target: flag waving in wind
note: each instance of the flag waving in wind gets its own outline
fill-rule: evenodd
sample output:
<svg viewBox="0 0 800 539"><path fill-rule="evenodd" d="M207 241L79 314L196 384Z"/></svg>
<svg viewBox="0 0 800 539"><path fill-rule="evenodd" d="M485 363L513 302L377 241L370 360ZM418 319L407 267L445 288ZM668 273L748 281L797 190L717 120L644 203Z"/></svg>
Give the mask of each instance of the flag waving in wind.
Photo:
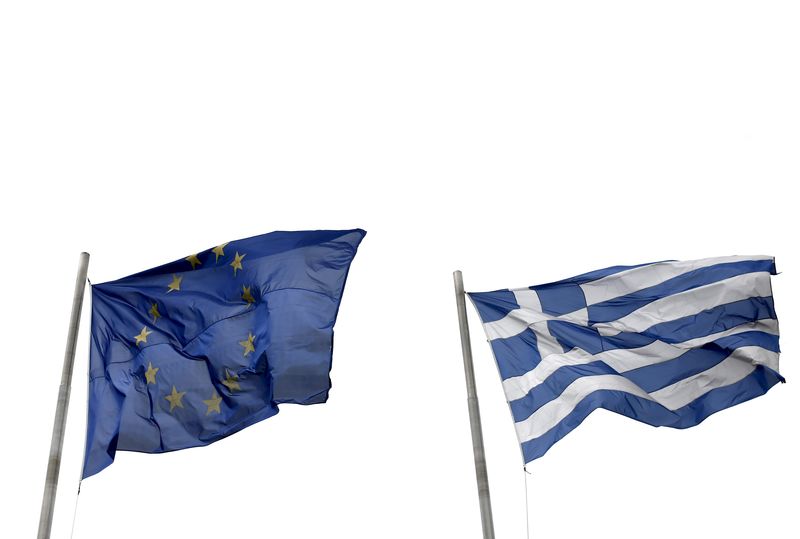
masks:
<svg viewBox="0 0 800 539"><path fill-rule="evenodd" d="M226 243L123 279L92 286L92 319L90 357L89 406L84 477L93 475L112 463L117 450L156 453L206 445L278 413L278 403L312 404L326 402L330 385L333 331L349 267L366 232L360 229L343 231L277 232Z"/></svg>
<svg viewBox="0 0 800 539"><path fill-rule="evenodd" d="M782 378L778 372L778 323L773 304L770 276L775 274L774 258L762 256L734 256L690 261L668 261L628 267L618 266L535 287L468 294L479 314L496 359L526 463L542 456L551 446L580 424L594 410L601 407L655 426L685 428L697 425L711 414L764 394Z"/></svg>

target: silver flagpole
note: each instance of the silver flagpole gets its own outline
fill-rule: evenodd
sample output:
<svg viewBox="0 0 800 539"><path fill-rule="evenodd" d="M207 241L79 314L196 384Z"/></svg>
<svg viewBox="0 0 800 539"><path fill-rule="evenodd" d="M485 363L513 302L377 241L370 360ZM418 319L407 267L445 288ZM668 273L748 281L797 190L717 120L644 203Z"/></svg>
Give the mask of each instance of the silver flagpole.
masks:
<svg viewBox="0 0 800 539"><path fill-rule="evenodd" d="M82 306L88 267L89 253L82 252L80 256L79 267L75 283L74 294L61 380L54 423L39 524L38 539L49 539L51 530L56 493L61 461L61 457L69 400L72 375Z"/></svg>
<svg viewBox="0 0 800 539"><path fill-rule="evenodd" d="M465 296L461 271L457 271L453 273L460 331L464 367L467 390L469 415L473 446L473 450L484 539L495 539L487 471L484 449L479 407L474 374L469 331L466 309Z"/></svg>

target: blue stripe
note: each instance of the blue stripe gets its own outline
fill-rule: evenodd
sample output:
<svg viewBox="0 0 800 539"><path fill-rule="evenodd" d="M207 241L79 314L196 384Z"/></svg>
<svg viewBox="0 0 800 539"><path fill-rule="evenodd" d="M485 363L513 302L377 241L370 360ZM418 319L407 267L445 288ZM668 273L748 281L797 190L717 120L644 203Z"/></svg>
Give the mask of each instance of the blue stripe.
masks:
<svg viewBox="0 0 800 539"><path fill-rule="evenodd" d="M590 363L561 367L549 376L540 384L533 388L522 398L509 402L510 407L514 421L519 422L526 419L543 406L559 397L569 385L581 377L614 374L620 374L602 361L595 361Z"/></svg>
<svg viewBox="0 0 800 539"><path fill-rule="evenodd" d="M619 265L593 271L551 283L539 286L557 285L565 283L582 284L594 281L618 273L632 269L656 264L661 262L648 262L648 263L626 266Z"/></svg>
<svg viewBox="0 0 800 539"><path fill-rule="evenodd" d="M474 305L478 311L483 324L502 319L511 311L519 308L514 295L509 289L488 292L468 292L467 294L472 300ZM535 286L530 289L537 289L549 290L562 285L578 285L596 280L620 272L639 267L650 265L655 263L646 263L632 266L615 266L586 273L556 282ZM580 308L585 307L585 303Z"/></svg>
<svg viewBox="0 0 800 539"><path fill-rule="evenodd" d="M586 307L586 300L582 289L578 284L567 282L569 283L556 283L532 287L538 295L542 310L545 313L554 316L558 316L576 311Z"/></svg>
<svg viewBox="0 0 800 539"><path fill-rule="evenodd" d="M596 329L565 321L549 321L548 326L550 333L562 346L568 350L577 347L593 355L598 353L604 350L603 338Z"/></svg>
<svg viewBox="0 0 800 539"><path fill-rule="evenodd" d="M520 308L514 295L509 289L490 292L476 293L468 293L484 324L504 318L511 311Z"/></svg>
<svg viewBox="0 0 800 539"><path fill-rule="evenodd" d="M588 307L589 323L607 322L619 319L644 306L656 300L678 293L740 275L756 272L769 272L773 274L775 269L774 261L770 259L724 263L699 269L674 277L654 286L639 290L633 293L608 300Z"/></svg>
<svg viewBox="0 0 800 539"><path fill-rule="evenodd" d="M653 342L655 338L651 336L635 333L622 333L612 336L601 336L597 329L561 320L548 321L548 327L552 336L557 339L565 349L570 350L575 347L580 348L593 355L604 351L621 348L635 348L644 346Z"/></svg>
<svg viewBox="0 0 800 539"><path fill-rule="evenodd" d="M657 339L670 343L681 342L726 330L745 323L777 318L772 297L752 298L719 306L709 310L673 321L655 325L641 333L629 333L625 332L612 336L601 336L596 329L561 320L549 321L547 326L555 339L567 350L578 347L593 355L606 350L643 347ZM534 367L540 358L537 352L536 361L525 368L525 358L531 355L514 339L521 339L518 335L504 339L496 339L491 342L503 379L523 374ZM533 334L521 340L529 342L536 342ZM515 365L507 368L502 364L508 361ZM510 351L510 357L501 352L506 349Z"/></svg>
<svg viewBox="0 0 800 539"><path fill-rule="evenodd" d="M647 392L655 391L710 368L727 358L734 349L745 346L760 346L775 351L779 337L762 332L752 331L718 339L699 348L689 350L677 358L660 363L643 367L623 373L619 373L602 361L595 361L585 364L564 366L556 370L541 384L535 387L525 396L509 403L515 423L524 420L548 402L558 398L569 385L581 377L614 374L620 375L630 380Z"/></svg>
<svg viewBox="0 0 800 539"><path fill-rule="evenodd" d="M593 355L609 350L637 348L645 346L655 341L655 336L636 333L622 333L612 336L601 336L596 329L583 326L565 321L549 321L547 325L551 334L566 351L577 347ZM523 375L534 368L541 359L538 349L534 346L537 342L535 334L527 328L524 333L512 337L490 341L502 379ZM764 315L763 317L746 321L753 322L758 320L773 319L774 313L765 308L763 302L757 302L752 306L763 308L755 308L750 312L754 316ZM754 344L772 349L759 343Z"/></svg>
<svg viewBox="0 0 800 539"><path fill-rule="evenodd" d="M773 297L757 297L726 304L692 315L675 320L654 325L641 332L669 343L681 342L727 330L742 324L768 318L777 318L774 308Z"/></svg>
<svg viewBox="0 0 800 539"><path fill-rule="evenodd" d="M732 335L721 338L715 341L720 347L731 349L737 348L742 346L753 345L761 347L776 353L780 353L779 340L779 336L764 332L753 330Z"/></svg>
<svg viewBox="0 0 800 539"><path fill-rule="evenodd" d="M523 374L534 368L542 360L538 350L536 334L528 327L524 332L511 338L489 341L495 356L501 379L505 379Z"/></svg>
<svg viewBox="0 0 800 539"><path fill-rule="evenodd" d="M681 421L673 426L677 428L689 428L698 424L714 413L762 395L779 382L785 383L785 378L768 367L758 366L755 371L738 383L712 390L689 404L675 411L680 416Z"/></svg>
<svg viewBox="0 0 800 539"><path fill-rule="evenodd" d="M527 463L544 455L550 447L574 429L593 411L598 408L603 408L654 426L667 426L675 428L687 428L697 425L714 413L762 395L778 382L783 381L782 377L770 369L759 366L755 371L737 383L721 388L714 389L686 406L672 412L657 403L624 392L604 390L594 392L581 401L575 409L547 433L535 439L521 444L524 460Z"/></svg>
<svg viewBox="0 0 800 539"><path fill-rule="evenodd" d="M733 338L727 337L705 345L703 347L690 350L679 357L665 362L633 370L622 374L648 393L653 392L700 373L713 367L725 359L737 348L747 346L763 346L771 351L777 348L778 337L762 332L754 331L739 334Z"/></svg>

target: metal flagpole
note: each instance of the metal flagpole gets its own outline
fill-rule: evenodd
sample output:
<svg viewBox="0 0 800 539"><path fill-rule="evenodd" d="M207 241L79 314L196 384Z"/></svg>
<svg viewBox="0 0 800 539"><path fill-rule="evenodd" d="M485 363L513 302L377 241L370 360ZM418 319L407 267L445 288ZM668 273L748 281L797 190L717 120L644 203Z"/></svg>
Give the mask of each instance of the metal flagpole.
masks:
<svg viewBox="0 0 800 539"><path fill-rule="evenodd" d="M80 256L78 273L76 279L68 334L53 430L39 524L38 539L49 539L50 535L61 461L61 457L69 400L71 382L82 306L88 267L89 253L82 252Z"/></svg>
<svg viewBox="0 0 800 539"><path fill-rule="evenodd" d="M473 446L473 450L484 539L495 539L487 471L484 449L479 407L474 374L469 331L466 309L465 296L461 271L457 271L453 273L460 331L464 367L467 390L469 415Z"/></svg>

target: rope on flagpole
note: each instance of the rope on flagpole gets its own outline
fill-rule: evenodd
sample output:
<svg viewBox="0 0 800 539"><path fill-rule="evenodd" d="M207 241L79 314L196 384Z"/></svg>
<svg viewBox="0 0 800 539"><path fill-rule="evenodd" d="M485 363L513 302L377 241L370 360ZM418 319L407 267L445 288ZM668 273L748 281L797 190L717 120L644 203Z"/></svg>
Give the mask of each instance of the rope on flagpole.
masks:
<svg viewBox="0 0 800 539"><path fill-rule="evenodd" d="M526 535L527 539L530 539L530 528L529 509L528 486L528 475L533 475L527 471L527 467L523 466L524 477L525 499L525 508L526 530Z"/></svg>
<svg viewBox="0 0 800 539"><path fill-rule="evenodd" d="M76 519L79 499L80 494L81 490L81 485L82 481L79 482L77 493L75 498L75 502L73 514L72 524L71 528L70 539L73 539Z"/></svg>

